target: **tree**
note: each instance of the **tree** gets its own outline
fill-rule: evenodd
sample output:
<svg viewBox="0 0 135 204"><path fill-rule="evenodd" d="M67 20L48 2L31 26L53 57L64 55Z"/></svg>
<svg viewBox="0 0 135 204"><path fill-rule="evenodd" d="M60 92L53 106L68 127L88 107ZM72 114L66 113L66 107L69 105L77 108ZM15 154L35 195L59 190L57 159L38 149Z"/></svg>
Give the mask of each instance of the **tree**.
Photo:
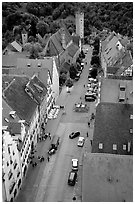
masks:
<svg viewBox="0 0 135 204"><path fill-rule="evenodd" d="M73 86L73 82L71 78L68 78L66 81L66 85L69 89L70 88Z"/></svg>
<svg viewBox="0 0 135 204"><path fill-rule="evenodd" d="M73 79L76 77L77 71L77 70L73 64L70 66L69 75L70 73L70 78Z"/></svg>
<svg viewBox="0 0 135 204"><path fill-rule="evenodd" d="M92 55L91 61L91 65L96 64L99 66L100 64L100 60L98 55L94 55L93 57Z"/></svg>
<svg viewBox="0 0 135 204"><path fill-rule="evenodd" d="M63 71L60 75L59 80L59 84L62 85L65 83L66 79L67 78L65 73Z"/></svg>
<svg viewBox="0 0 135 204"><path fill-rule="evenodd" d="M43 38L45 34L48 33L49 29L49 28L48 24L43 21L39 21L36 26L37 31Z"/></svg>

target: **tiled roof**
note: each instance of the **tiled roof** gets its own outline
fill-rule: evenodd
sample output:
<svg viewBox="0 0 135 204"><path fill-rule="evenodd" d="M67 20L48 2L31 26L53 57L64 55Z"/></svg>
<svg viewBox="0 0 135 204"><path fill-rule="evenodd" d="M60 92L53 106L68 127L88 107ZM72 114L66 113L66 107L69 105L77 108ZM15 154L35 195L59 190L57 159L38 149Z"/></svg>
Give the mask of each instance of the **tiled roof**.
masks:
<svg viewBox="0 0 135 204"><path fill-rule="evenodd" d="M11 135L14 134L21 134L21 123L14 122L10 122L8 126L8 130L9 130Z"/></svg>
<svg viewBox="0 0 135 204"><path fill-rule="evenodd" d="M133 120L130 119L130 115L134 114L133 113L133 105L129 104L108 103L100 103L97 107L96 113L95 124L93 139L92 149L92 153L102 153L117 154L128 155L128 154L132 155L133 153L133 135L134 134L130 133L130 129L133 129ZM101 151L99 148L99 143L103 143L103 148ZM118 146L116 147L118 151L113 150L113 144ZM128 153L128 149L129 141L131 147L129 152ZM126 150L123 149L123 145L126 145Z"/></svg>
<svg viewBox="0 0 135 204"><path fill-rule="evenodd" d="M6 118L9 120L7 121L14 122L18 122L20 119L17 114L15 118L13 118L8 114L12 111L14 111L6 102L3 98L2 100L2 126L8 126L9 123L4 119Z"/></svg>
<svg viewBox="0 0 135 204"><path fill-rule="evenodd" d="M125 100L124 104L125 103L133 104L133 95L131 93L133 89L133 82L132 80L128 80L112 79L104 79L103 81L102 79L101 88L101 95L100 93L101 97L100 98L101 102L114 103L119 103L120 86L120 84L121 82L125 84L126 88L125 94L126 96L125 95ZM127 99L128 97L128 101Z"/></svg>
<svg viewBox="0 0 135 204"><path fill-rule="evenodd" d="M43 82L43 83L47 88L48 73L48 69L40 68L36 68L30 67L32 68L23 67L21 68L8 68L2 69L2 74L5 75L19 75L31 77L34 75L37 75L39 79Z"/></svg>
<svg viewBox="0 0 135 204"><path fill-rule="evenodd" d="M79 47L73 43L67 47L68 54L72 57L74 57L74 56L79 49Z"/></svg>
<svg viewBox="0 0 135 204"><path fill-rule="evenodd" d="M114 66L110 67L111 66L107 67L107 74L114 74L112 75L116 74L116 73L119 68L119 67Z"/></svg>
<svg viewBox="0 0 135 204"><path fill-rule="evenodd" d="M28 68L29 66L29 69L37 69L37 70L42 68L50 70L49 71L52 78L53 70L53 58L51 57L46 57L43 59L36 59L38 60L32 59L24 59L18 58L17 61L17 66L19 69Z"/></svg>
<svg viewBox="0 0 135 204"><path fill-rule="evenodd" d="M72 39L72 38L67 29L65 25L66 24L62 24L62 27L55 33L50 37L49 42L48 42L46 47L45 48L44 54L46 51L46 55L49 56L55 56L63 52L64 50L62 46L62 33L66 34L65 35L65 44L67 45Z"/></svg>
<svg viewBox="0 0 135 204"><path fill-rule="evenodd" d="M126 51L124 56L122 58L121 57L119 61L117 61L115 65L119 67L119 69L116 74L119 75L125 70L133 64L133 61L130 53L128 52L130 51Z"/></svg>
<svg viewBox="0 0 135 204"><path fill-rule="evenodd" d="M64 71L62 70L64 70L68 72L70 68L70 64L66 62L65 62L61 65L60 70Z"/></svg>
<svg viewBox="0 0 135 204"><path fill-rule="evenodd" d="M43 83L36 77L38 76L33 76L26 85L27 92L31 95L30 96L32 95L33 99L39 104L41 103L47 93L47 89Z"/></svg>
<svg viewBox="0 0 135 204"><path fill-rule="evenodd" d="M13 79L11 84L10 85L4 92L4 96L3 96L8 105L12 108L12 110L16 111L16 113L19 117L20 119L25 120L29 123L30 122L33 115L37 107L37 106L36 102L32 99L30 97L25 91L26 84L29 82L29 78L27 77L22 77L16 76L14 77L8 76L9 80L11 78Z"/></svg>
<svg viewBox="0 0 135 204"><path fill-rule="evenodd" d="M28 55L28 53L27 52L24 52L20 53L16 53L10 54L2 55L2 67L16 67L17 65L17 59L20 58L25 58L26 59Z"/></svg>

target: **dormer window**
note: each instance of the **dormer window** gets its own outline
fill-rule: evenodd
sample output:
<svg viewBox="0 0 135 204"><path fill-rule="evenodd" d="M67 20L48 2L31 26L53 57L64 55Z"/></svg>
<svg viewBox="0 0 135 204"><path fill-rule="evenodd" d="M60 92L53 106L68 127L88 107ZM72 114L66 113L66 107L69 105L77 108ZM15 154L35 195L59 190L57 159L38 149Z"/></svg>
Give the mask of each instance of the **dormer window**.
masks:
<svg viewBox="0 0 135 204"><path fill-rule="evenodd" d="M9 113L12 118L14 119L16 117L15 112L16 114L16 111L12 111Z"/></svg>
<svg viewBox="0 0 135 204"><path fill-rule="evenodd" d="M133 119L133 115L131 113L130 118L132 121Z"/></svg>
<svg viewBox="0 0 135 204"><path fill-rule="evenodd" d="M131 127L130 129L130 133L132 134L133 133L133 129Z"/></svg>
<svg viewBox="0 0 135 204"><path fill-rule="evenodd" d="M31 66L31 64L29 63L27 63L27 67L30 68Z"/></svg>
<svg viewBox="0 0 135 204"><path fill-rule="evenodd" d="M4 119L8 124L9 120L8 118L4 118Z"/></svg>
<svg viewBox="0 0 135 204"><path fill-rule="evenodd" d="M41 63L38 63L38 68L42 67L41 66Z"/></svg>

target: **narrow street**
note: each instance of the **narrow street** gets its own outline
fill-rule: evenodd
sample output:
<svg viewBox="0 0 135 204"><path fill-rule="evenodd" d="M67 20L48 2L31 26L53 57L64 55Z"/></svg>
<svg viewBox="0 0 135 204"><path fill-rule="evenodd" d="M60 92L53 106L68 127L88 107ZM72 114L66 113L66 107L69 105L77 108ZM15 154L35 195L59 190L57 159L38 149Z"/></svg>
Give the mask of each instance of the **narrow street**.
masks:
<svg viewBox="0 0 135 204"><path fill-rule="evenodd" d="M34 169L35 173L31 182L31 187L27 183L30 178L28 178L29 174L28 175L24 186L17 199L17 201L30 202L68 202L72 201L73 197L76 196L76 200L77 202L81 201L81 182L82 164L83 154L88 148L89 152L91 148L90 144L90 140L93 136L93 128L92 126L89 128L87 123L91 113L95 111L95 102L91 103L88 102L89 109L90 110L86 113L73 112L74 104L81 101L85 103L84 96L86 90L87 89L83 86L87 84L88 69L90 65L88 63L84 68L79 81L74 83L74 86L70 94L66 92L66 87L63 87L62 91L59 98L58 97L57 105L65 105L66 115L62 115L62 111L61 109L57 119L53 120L49 120L47 126L47 131L50 132L53 137L53 141L60 137L60 144L56 154L52 155L49 162L44 163L39 166ZM67 185L67 181L69 172L71 169L71 158L75 158L79 159L79 163L78 180L74 188ZM80 131L81 135L86 139L84 147L78 147L77 144L78 138L73 139L69 139L69 134L76 131ZM37 144L37 151L40 156L47 151L47 147L51 141L45 141L47 142ZM86 57L87 62L91 61L90 60L92 51L89 47L89 51ZM87 132L89 133L89 137L87 139ZM33 179L35 175L35 180ZM27 193L27 196L24 194ZM33 187L32 185L33 181Z"/></svg>

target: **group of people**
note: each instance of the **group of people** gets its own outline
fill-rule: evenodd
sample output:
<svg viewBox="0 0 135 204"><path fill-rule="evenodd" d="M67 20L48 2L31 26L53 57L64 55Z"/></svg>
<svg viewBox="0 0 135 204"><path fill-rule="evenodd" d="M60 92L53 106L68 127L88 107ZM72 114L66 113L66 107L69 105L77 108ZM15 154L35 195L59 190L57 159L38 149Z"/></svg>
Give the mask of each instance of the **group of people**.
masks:
<svg viewBox="0 0 135 204"><path fill-rule="evenodd" d="M45 134L40 137L39 136L39 141L45 141L49 136L50 141L51 139L51 135L52 134L48 133L46 134Z"/></svg>
<svg viewBox="0 0 135 204"><path fill-rule="evenodd" d="M90 128L90 125L91 121L95 119L95 114L93 112L90 119L90 121L88 121L88 125Z"/></svg>

